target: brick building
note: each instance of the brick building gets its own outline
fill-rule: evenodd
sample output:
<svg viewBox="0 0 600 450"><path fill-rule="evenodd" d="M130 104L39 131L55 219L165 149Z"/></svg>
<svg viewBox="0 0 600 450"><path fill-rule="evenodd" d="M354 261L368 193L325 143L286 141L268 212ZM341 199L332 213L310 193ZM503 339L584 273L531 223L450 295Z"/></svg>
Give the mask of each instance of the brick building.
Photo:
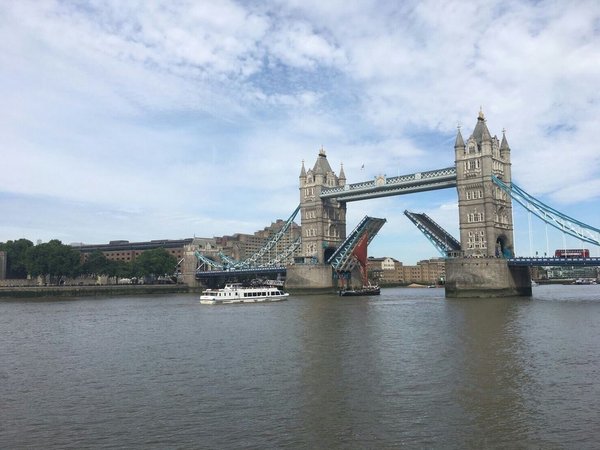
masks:
<svg viewBox="0 0 600 450"><path fill-rule="evenodd" d="M84 245L70 244L80 251L82 256L82 261L86 261L90 254L96 251L100 251L105 255L108 260L115 261L130 262L145 251L158 248L163 248L175 257L178 261L183 258L184 250L184 246L191 244L193 240L193 238L174 240L155 240L143 242L130 242L126 240L121 240L111 241L107 244Z"/></svg>
<svg viewBox="0 0 600 450"><path fill-rule="evenodd" d="M367 261L367 269L371 279L382 285L389 284L400 284L404 283L402 267L402 263L391 257L381 257L379 258L369 257Z"/></svg>
<svg viewBox="0 0 600 450"><path fill-rule="evenodd" d="M408 284L412 283L431 284L438 284L445 281L445 260L442 258L435 258L420 261L415 265L403 265L403 263L391 257L384 257L378 258L370 257L368 260L368 269L372 277L377 280L381 285L390 284Z"/></svg>
<svg viewBox="0 0 600 450"><path fill-rule="evenodd" d="M178 261L182 261L186 257L195 261L194 253L197 251L210 258L219 261L219 251L236 260L243 260L255 254L285 225L285 221L277 220L267 227L252 234L237 233L231 236L227 236L208 238L190 238L175 240L156 240L141 242L130 242L126 240L119 240L111 241L107 244L86 245L82 244L70 244L81 252L82 261L86 261L90 254L95 251L100 251L110 260L115 261L130 262L136 259L143 252L150 249L163 248L175 257ZM291 245L301 234L300 227L293 222L289 229L281 238L275 247L264 256L267 259L281 253ZM293 260L293 253L288 260ZM188 261L187 266L191 265Z"/></svg>
<svg viewBox="0 0 600 450"><path fill-rule="evenodd" d="M237 233L233 235L214 238L217 245L224 254L237 261L242 261L250 257L262 249L269 240L282 229L285 224L284 220L279 219L267 227L252 234ZM266 254L260 263L265 263L286 250L301 236L301 229L296 223L292 223L287 231L281 238L270 252ZM288 257L288 262L293 261L293 256L299 252L298 250Z"/></svg>

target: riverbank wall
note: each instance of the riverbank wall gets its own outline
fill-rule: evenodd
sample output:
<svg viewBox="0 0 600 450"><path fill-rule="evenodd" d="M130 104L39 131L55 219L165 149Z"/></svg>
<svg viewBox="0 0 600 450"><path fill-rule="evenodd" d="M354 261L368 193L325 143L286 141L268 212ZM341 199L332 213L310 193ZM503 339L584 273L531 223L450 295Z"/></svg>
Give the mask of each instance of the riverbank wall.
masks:
<svg viewBox="0 0 600 450"><path fill-rule="evenodd" d="M167 294L199 292L199 289L182 284L166 284L164 285L115 285L93 286L40 286L0 287L0 299L23 298L62 297L97 296L147 295L148 294Z"/></svg>

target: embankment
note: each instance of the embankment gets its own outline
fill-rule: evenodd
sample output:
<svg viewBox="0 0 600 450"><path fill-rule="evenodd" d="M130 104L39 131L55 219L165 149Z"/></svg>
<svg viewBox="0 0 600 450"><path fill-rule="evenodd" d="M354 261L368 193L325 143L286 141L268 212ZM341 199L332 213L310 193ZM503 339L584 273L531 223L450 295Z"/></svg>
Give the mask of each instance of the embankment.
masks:
<svg viewBox="0 0 600 450"><path fill-rule="evenodd" d="M114 285L92 286L34 286L12 287L0 287L0 298L4 299L13 298L56 297L98 296L111 296L134 295L183 293L196 292L197 290L182 284L172 285L167 284L165 285Z"/></svg>

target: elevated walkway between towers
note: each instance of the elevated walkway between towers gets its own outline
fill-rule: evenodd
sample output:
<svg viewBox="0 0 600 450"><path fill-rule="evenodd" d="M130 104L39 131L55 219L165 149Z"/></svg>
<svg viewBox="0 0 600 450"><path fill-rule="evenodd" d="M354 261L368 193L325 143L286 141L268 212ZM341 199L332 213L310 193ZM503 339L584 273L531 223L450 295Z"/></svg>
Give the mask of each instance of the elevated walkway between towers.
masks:
<svg viewBox="0 0 600 450"><path fill-rule="evenodd" d="M405 210L404 213L417 227L437 249L443 256L447 256L452 252L458 252L461 250L461 246L460 242L438 224L425 213L416 213Z"/></svg>
<svg viewBox="0 0 600 450"><path fill-rule="evenodd" d="M350 184L343 186L325 188L321 191L320 198L325 199L332 198L341 202L347 202L420 192L456 187L457 182L456 167L448 167L446 168L393 177L380 176L368 181Z"/></svg>

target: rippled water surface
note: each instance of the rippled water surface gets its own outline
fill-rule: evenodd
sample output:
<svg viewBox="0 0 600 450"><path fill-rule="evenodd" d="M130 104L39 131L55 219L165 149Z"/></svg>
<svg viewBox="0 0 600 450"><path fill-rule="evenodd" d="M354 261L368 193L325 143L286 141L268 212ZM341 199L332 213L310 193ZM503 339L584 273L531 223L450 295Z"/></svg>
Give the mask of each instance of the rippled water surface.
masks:
<svg viewBox="0 0 600 450"><path fill-rule="evenodd" d="M200 305L195 295L0 302L0 448L345 448L597 448L600 444L600 286L539 286L531 299L445 300L442 289L384 289L380 297L297 296L276 304L213 306Z"/></svg>

